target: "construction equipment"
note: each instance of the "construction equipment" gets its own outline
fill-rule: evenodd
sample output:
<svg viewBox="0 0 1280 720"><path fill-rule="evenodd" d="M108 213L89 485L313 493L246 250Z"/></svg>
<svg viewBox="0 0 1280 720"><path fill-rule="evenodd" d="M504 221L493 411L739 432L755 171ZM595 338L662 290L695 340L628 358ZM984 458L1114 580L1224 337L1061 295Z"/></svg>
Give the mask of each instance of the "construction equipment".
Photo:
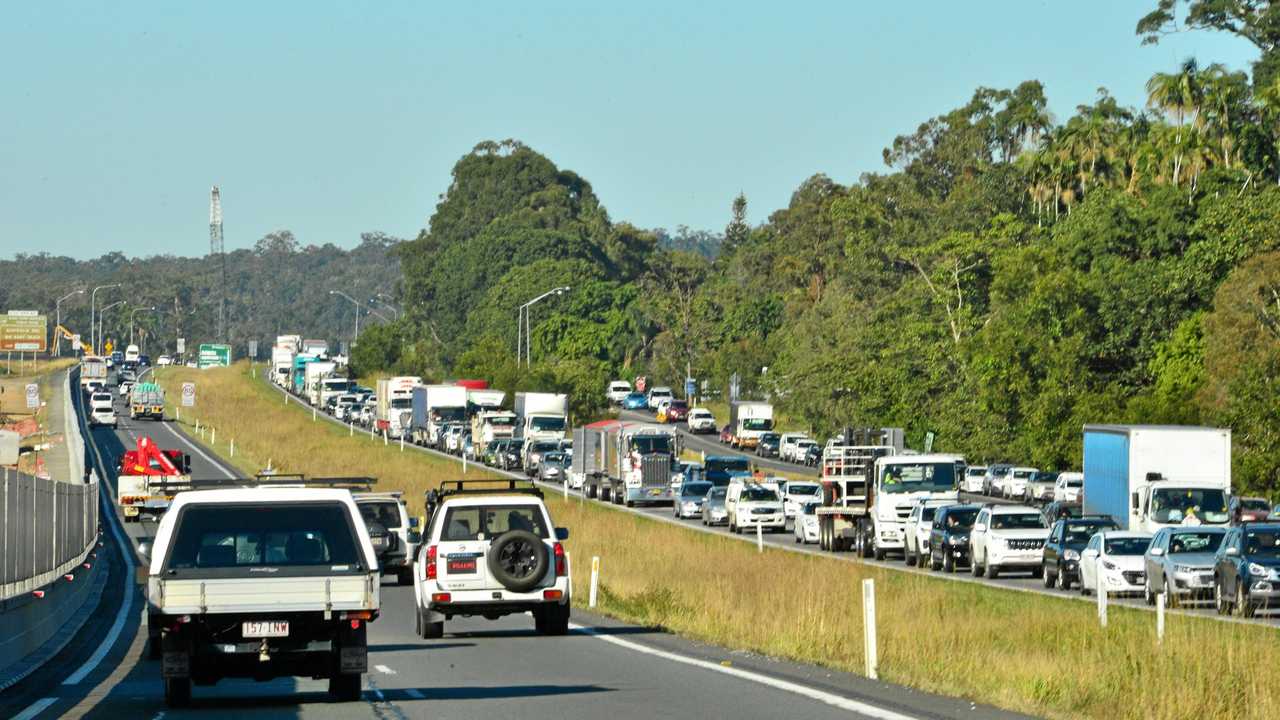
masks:
<svg viewBox="0 0 1280 720"><path fill-rule="evenodd" d="M56 356L59 351L61 339L65 337L69 343L74 343L78 336L70 331L62 325L55 326L55 333L53 354ZM81 350L84 355L93 355L91 346L87 342L80 341L79 345Z"/></svg>

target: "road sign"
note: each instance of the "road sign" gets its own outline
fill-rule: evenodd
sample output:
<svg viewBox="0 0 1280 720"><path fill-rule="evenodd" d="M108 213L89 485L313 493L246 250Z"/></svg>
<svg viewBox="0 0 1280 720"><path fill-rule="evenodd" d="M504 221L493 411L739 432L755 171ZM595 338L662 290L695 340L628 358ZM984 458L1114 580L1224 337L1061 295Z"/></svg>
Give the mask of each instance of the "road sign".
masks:
<svg viewBox="0 0 1280 720"><path fill-rule="evenodd" d="M199 351L197 361L198 367L202 369L210 367L226 367L230 365L232 356L230 346L225 344L214 344L204 343L199 346Z"/></svg>
<svg viewBox="0 0 1280 720"><path fill-rule="evenodd" d="M258 356L258 340L250 340L248 344L248 353L251 360L256 360Z"/></svg>
<svg viewBox="0 0 1280 720"><path fill-rule="evenodd" d="M693 378L689 377L685 379L684 395L686 399L691 399L695 396L697 389L697 381Z"/></svg>
<svg viewBox="0 0 1280 720"><path fill-rule="evenodd" d="M36 409L40 407L39 390L39 386L35 383L30 383L26 385L26 407L29 409Z"/></svg>
<svg viewBox="0 0 1280 720"><path fill-rule="evenodd" d="M732 375L730 379L730 387L729 391L730 395L730 401L737 401L740 393L740 381L741 379L739 374L735 372Z"/></svg>
<svg viewBox="0 0 1280 720"><path fill-rule="evenodd" d="M104 350L105 354L109 355L113 352L114 346L113 342L111 340L107 340L104 345Z"/></svg>
<svg viewBox="0 0 1280 720"><path fill-rule="evenodd" d="M43 352L47 351L47 318L34 311L12 311L0 316L0 351L10 351Z"/></svg>
<svg viewBox="0 0 1280 720"><path fill-rule="evenodd" d="M935 438L935 433L931 431L926 433L924 447L924 453L928 454L932 452L932 450Z"/></svg>
<svg viewBox="0 0 1280 720"><path fill-rule="evenodd" d="M183 407L193 407L195 403L196 384L192 382L187 382L182 384L181 399L181 403Z"/></svg>
<svg viewBox="0 0 1280 720"><path fill-rule="evenodd" d="M185 354L185 338L177 338L176 343L176 353L180 355Z"/></svg>
<svg viewBox="0 0 1280 720"><path fill-rule="evenodd" d="M82 341L80 334L72 334L72 343L73 349L77 349L81 348Z"/></svg>

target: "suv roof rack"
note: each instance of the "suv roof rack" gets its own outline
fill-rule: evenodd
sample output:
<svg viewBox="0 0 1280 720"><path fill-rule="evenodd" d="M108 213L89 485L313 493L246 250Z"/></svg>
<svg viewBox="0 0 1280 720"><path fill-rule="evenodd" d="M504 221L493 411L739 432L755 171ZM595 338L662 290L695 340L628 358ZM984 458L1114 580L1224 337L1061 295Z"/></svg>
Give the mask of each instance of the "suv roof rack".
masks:
<svg viewBox="0 0 1280 720"><path fill-rule="evenodd" d="M533 484L533 480L527 480L511 478L499 479L451 480L442 481L438 490L427 491L427 496L434 492L437 501L452 495L465 494L508 494L513 493L530 494L542 498L543 494L541 490Z"/></svg>

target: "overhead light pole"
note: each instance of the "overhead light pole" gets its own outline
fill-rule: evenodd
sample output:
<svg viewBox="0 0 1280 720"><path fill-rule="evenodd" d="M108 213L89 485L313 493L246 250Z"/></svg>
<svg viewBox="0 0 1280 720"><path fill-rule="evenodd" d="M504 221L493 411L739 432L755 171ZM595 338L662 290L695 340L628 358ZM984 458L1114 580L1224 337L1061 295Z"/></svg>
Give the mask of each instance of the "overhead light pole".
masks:
<svg viewBox="0 0 1280 720"><path fill-rule="evenodd" d="M521 305L518 312L517 355L517 366L519 366L521 358L521 341L523 336L524 363L526 367L531 367L531 333L529 317L529 311L533 305L548 297L562 295L570 290L570 286L561 286L548 291Z"/></svg>
<svg viewBox="0 0 1280 720"><path fill-rule="evenodd" d="M394 314L394 318L398 320L401 313L401 310L393 305L387 300L382 298L388 298L392 297L384 293L375 293L375 297L370 299L370 304L377 302L389 310Z"/></svg>
<svg viewBox="0 0 1280 720"><path fill-rule="evenodd" d="M61 326L61 317L60 306L63 301L77 294L82 295L86 293L86 289L77 289L56 300L55 306L56 322L54 332L54 339L53 344L55 348L55 353L60 356L60 334L58 330Z"/></svg>
<svg viewBox="0 0 1280 720"><path fill-rule="evenodd" d="M355 327L352 345L354 345L358 338L359 330L359 325L360 305L358 301L344 292L339 290L329 290L329 294L334 295L338 295L352 302L355 307Z"/></svg>
<svg viewBox="0 0 1280 720"><path fill-rule="evenodd" d="M95 355L99 354L99 338L97 332L97 325L95 324L96 308L96 295L99 290L120 287L120 282L106 285L95 287L91 294L91 321L90 325L92 350Z"/></svg>

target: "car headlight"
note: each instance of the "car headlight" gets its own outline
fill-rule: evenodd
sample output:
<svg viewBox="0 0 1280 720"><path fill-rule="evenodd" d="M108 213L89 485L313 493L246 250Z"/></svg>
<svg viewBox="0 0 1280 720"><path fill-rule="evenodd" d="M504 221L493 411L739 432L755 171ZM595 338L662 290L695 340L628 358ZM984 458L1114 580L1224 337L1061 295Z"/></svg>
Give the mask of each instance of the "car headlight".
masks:
<svg viewBox="0 0 1280 720"><path fill-rule="evenodd" d="M1117 566L1110 561L1104 560L1102 563L1105 569L1113 571L1117 569Z"/></svg>
<svg viewBox="0 0 1280 720"><path fill-rule="evenodd" d="M952 536L948 538L948 544L955 546L966 544L968 538L964 536Z"/></svg>
<svg viewBox="0 0 1280 720"><path fill-rule="evenodd" d="M1248 568L1250 574L1254 576L1259 576L1264 577L1268 575L1268 569L1260 564L1254 563L1249 563Z"/></svg>
<svg viewBox="0 0 1280 720"><path fill-rule="evenodd" d="M1063 555L1063 559L1070 561L1075 560L1079 560L1079 555L1078 551L1071 549L1066 549Z"/></svg>

